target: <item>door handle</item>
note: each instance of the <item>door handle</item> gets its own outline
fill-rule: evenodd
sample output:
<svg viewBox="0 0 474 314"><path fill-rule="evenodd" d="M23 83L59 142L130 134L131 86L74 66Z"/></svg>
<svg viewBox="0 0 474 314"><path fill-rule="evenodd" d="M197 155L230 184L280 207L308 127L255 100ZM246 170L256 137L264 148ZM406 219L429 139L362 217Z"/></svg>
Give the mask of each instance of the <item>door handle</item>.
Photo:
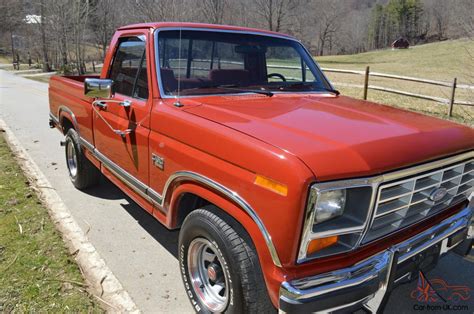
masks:
<svg viewBox="0 0 474 314"><path fill-rule="evenodd" d="M125 100L123 101L118 103L118 105L123 107L126 108L130 107L132 103L131 102L130 100Z"/></svg>
<svg viewBox="0 0 474 314"><path fill-rule="evenodd" d="M105 101L97 100L92 103L92 104L102 110L106 110L107 108L107 103Z"/></svg>
<svg viewBox="0 0 474 314"><path fill-rule="evenodd" d="M127 108L131 107L132 103L130 100L119 101L117 100L94 100L92 104L97 107L103 110L106 110L107 108L107 103L114 103L122 107Z"/></svg>

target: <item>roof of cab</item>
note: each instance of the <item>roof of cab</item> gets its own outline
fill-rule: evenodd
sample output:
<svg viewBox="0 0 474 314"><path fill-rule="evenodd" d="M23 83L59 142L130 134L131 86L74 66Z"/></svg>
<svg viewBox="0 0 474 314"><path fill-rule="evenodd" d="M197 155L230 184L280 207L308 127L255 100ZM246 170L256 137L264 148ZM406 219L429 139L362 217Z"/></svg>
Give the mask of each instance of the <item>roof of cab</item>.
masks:
<svg viewBox="0 0 474 314"><path fill-rule="evenodd" d="M209 29L226 30L246 32L260 33L270 35L274 35L286 37L291 38L295 38L292 36L287 34L276 32L253 28L242 27L226 25L222 25L201 23L174 22L152 22L146 23L133 24L120 27L118 30L140 29L147 28L157 29L162 28L192 28Z"/></svg>

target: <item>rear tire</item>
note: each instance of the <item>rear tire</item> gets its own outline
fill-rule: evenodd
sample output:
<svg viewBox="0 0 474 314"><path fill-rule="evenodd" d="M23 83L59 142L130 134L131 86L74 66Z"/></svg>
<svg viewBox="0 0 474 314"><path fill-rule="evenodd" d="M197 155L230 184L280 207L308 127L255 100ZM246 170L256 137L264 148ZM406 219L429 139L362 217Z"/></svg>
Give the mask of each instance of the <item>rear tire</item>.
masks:
<svg viewBox="0 0 474 314"><path fill-rule="evenodd" d="M101 175L100 171L85 157L80 142L79 134L73 129L69 129L66 134L65 143L65 150L66 162L70 179L74 186L78 189L82 190L95 185L99 183Z"/></svg>
<svg viewBox="0 0 474 314"><path fill-rule="evenodd" d="M248 236L240 225L233 219L224 214L214 206L208 206L203 209L198 209L191 212L184 221L179 236L179 260L181 273L186 292L195 311L199 313L214 313L218 312L235 313L275 313L276 311L270 300L255 249Z"/></svg>

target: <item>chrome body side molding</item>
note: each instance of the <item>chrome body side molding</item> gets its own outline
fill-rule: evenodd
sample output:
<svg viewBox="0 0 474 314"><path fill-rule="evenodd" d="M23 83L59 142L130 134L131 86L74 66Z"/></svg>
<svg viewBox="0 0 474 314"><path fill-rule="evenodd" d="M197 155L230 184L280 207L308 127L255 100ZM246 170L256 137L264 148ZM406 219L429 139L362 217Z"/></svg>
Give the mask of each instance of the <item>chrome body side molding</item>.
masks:
<svg viewBox="0 0 474 314"><path fill-rule="evenodd" d="M149 187L134 177L126 171L113 162L95 148L94 152L95 156L112 172L118 176L124 183L128 183L130 187L143 196L147 196L146 193Z"/></svg>
<svg viewBox="0 0 474 314"><path fill-rule="evenodd" d="M82 138L80 138L81 144L87 149L93 153L94 153L95 147L87 141Z"/></svg>
<svg viewBox="0 0 474 314"><path fill-rule="evenodd" d="M239 196L237 192L231 190L217 182L211 179L194 172L186 171L180 171L175 173L170 176L165 184L162 195L155 191L147 185L140 181L109 159L95 148L91 143L81 137L81 145L87 149L111 172L125 184L145 199L154 204L160 210L166 214L168 211L164 206L163 202L170 190L170 186L174 183L185 180L200 183L224 195L234 202L246 212L256 224L263 236L274 264L278 267L282 266L275 247L272 241L271 236L265 227L261 219L255 211L244 199Z"/></svg>
<svg viewBox="0 0 474 314"><path fill-rule="evenodd" d="M166 213L166 211L162 205L162 199L160 195L154 191L148 186L133 176L122 168L116 164L103 154L96 149L93 145L86 140L80 137L81 145L87 149L111 172L126 185L152 204L156 205L162 212Z"/></svg>
<svg viewBox="0 0 474 314"><path fill-rule="evenodd" d="M154 202L161 207L162 207L162 203L163 199L161 195L152 189L150 188L148 188L147 192L148 198L149 196L152 200Z"/></svg>

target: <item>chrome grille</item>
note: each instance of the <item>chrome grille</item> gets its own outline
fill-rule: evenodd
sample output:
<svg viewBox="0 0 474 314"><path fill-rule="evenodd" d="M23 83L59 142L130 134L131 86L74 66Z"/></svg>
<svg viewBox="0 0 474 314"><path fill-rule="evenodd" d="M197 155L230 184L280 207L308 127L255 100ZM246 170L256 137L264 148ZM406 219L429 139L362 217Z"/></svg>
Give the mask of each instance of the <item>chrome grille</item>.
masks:
<svg viewBox="0 0 474 314"><path fill-rule="evenodd" d="M381 184L378 191L372 223L362 243L366 243L413 224L437 213L448 207L457 203L467 198L473 190L474 184L474 160L469 161L457 164L402 180L385 184ZM440 188L446 189L447 193L443 198L437 201L430 200L430 195Z"/></svg>

